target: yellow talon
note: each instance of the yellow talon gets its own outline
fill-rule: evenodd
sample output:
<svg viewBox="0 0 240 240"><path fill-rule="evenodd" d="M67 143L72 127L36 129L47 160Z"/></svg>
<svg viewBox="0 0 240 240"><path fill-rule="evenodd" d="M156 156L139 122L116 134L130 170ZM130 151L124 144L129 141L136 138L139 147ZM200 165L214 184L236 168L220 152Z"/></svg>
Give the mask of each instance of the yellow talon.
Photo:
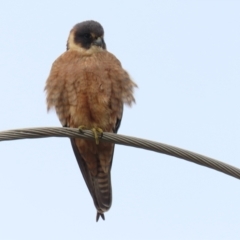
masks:
<svg viewBox="0 0 240 240"><path fill-rule="evenodd" d="M92 128L91 130L93 133L95 140L95 141L98 146L99 142L99 137L101 137L103 132L103 131L102 129L97 127L98 128ZM81 133L83 133L82 129L83 130L88 130L86 126L84 125L80 125L78 128Z"/></svg>
<svg viewBox="0 0 240 240"><path fill-rule="evenodd" d="M93 128L91 129L94 135L95 141L98 146L99 143L99 137L101 137L103 132L104 131L100 128Z"/></svg>
<svg viewBox="0 0 240 240"><path fill-rule="evenodd" d="M82 130L87 130L86 126L82 125L81 124L78 128L81 133L82 133Z"/></svg>

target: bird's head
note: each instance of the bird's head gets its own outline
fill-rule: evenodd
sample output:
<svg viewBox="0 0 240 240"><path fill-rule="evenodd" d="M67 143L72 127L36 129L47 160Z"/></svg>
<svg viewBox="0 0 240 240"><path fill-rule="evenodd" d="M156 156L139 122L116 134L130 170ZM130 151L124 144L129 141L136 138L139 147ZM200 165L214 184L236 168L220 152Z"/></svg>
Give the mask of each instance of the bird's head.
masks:
<svg viewBox="0 0 240 240"><path fill-rule="evenodd" d="M70 32L67 43L67 50L75 50L88 53L92 53L97 51L101 51L106 49L106 45L104 41L104 32L103 28L98 22L94 21L85 21L80 23L76 24Z"/></svg>

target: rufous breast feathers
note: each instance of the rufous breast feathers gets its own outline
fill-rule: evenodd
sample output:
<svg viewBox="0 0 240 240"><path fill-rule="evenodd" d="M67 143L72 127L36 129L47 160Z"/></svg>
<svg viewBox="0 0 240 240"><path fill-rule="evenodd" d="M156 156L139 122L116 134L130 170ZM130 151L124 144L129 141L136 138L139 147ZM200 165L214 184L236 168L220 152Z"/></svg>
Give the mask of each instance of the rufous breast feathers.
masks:
<svg viewBox="0 0 240 240"><path fill-rule="evenodd" d="M77 127L80 125L93 125L87 127L100 127L107 131L111 131L112 126L116 124L117 118L121 118L122 110L122 104L125 103L131 105L135 100L133 96L133 88L137 86L130 78L127 72L122 68L120 63L114 55L106 51L100 51L91 55L83 55L79 52L69 50L63 54L54 62L49 76L46 83L47 101L47 105L48 109L54 107L62 124L65 126L69 118L71 127Z"/></svg>

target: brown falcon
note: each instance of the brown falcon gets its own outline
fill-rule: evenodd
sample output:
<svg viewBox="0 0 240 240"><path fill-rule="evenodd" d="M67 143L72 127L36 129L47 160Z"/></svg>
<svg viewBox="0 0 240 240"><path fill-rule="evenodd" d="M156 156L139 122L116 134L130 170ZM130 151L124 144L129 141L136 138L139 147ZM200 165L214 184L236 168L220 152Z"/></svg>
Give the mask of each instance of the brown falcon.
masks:
<svg viewBox="0 0 240 240"><path fill-rule="evenodd" d="M130 78L127 72L123 69L119 60L112 54L106 50L106 45L104 41L104 31L101 25L95 21L85 21L75 25L70 32L67 42L67 50L54 61L45 88L47 97L47 109L54 108L63 127L82 128L91 129L95 135L96 141L87 140L72 138L71 142L74 153L83 176L97 210L97 222L100 215L104 220L104 212L110 209L112 200L111 179L110 173L115 144L103 142L98 142L98 133L103 131L117 133L121 122L123 111L123 104L131 105L135 100L133 94L133 90L136 85Z"/></svg>

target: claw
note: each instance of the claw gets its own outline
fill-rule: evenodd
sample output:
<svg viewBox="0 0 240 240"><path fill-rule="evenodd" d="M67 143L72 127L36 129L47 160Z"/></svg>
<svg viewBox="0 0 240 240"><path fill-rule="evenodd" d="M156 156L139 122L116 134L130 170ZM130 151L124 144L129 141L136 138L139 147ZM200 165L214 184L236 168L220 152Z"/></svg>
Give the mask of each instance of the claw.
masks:
<svg viewBox="0 0 240 240"><path fill-rule="evenodd" d="M87 130L86 126L82 125L81 124L78 128L79 132L83 133L81 132L84 132L81 130Z"/></svg>
<svg viewBox="0 0 240 240"><path fill-rule="evenodd" d="M104 131L100 128L93 128L91 129L94 135L95 141L98 146L99 143L99 137L101 137L103 132Z"/></svg>
<svg viewBox="0 0 240 240"><path fill-rule="evenodd" d="M99 137L101 137L103 133L103 130L101 128L95 127L97 128L92 128L91 130L93 133L95 140L95 141L98 146L99 142ZM83 130L87 130L87 127L84 125L80 125L78 128L80 133L83 133Z"/></svg>

